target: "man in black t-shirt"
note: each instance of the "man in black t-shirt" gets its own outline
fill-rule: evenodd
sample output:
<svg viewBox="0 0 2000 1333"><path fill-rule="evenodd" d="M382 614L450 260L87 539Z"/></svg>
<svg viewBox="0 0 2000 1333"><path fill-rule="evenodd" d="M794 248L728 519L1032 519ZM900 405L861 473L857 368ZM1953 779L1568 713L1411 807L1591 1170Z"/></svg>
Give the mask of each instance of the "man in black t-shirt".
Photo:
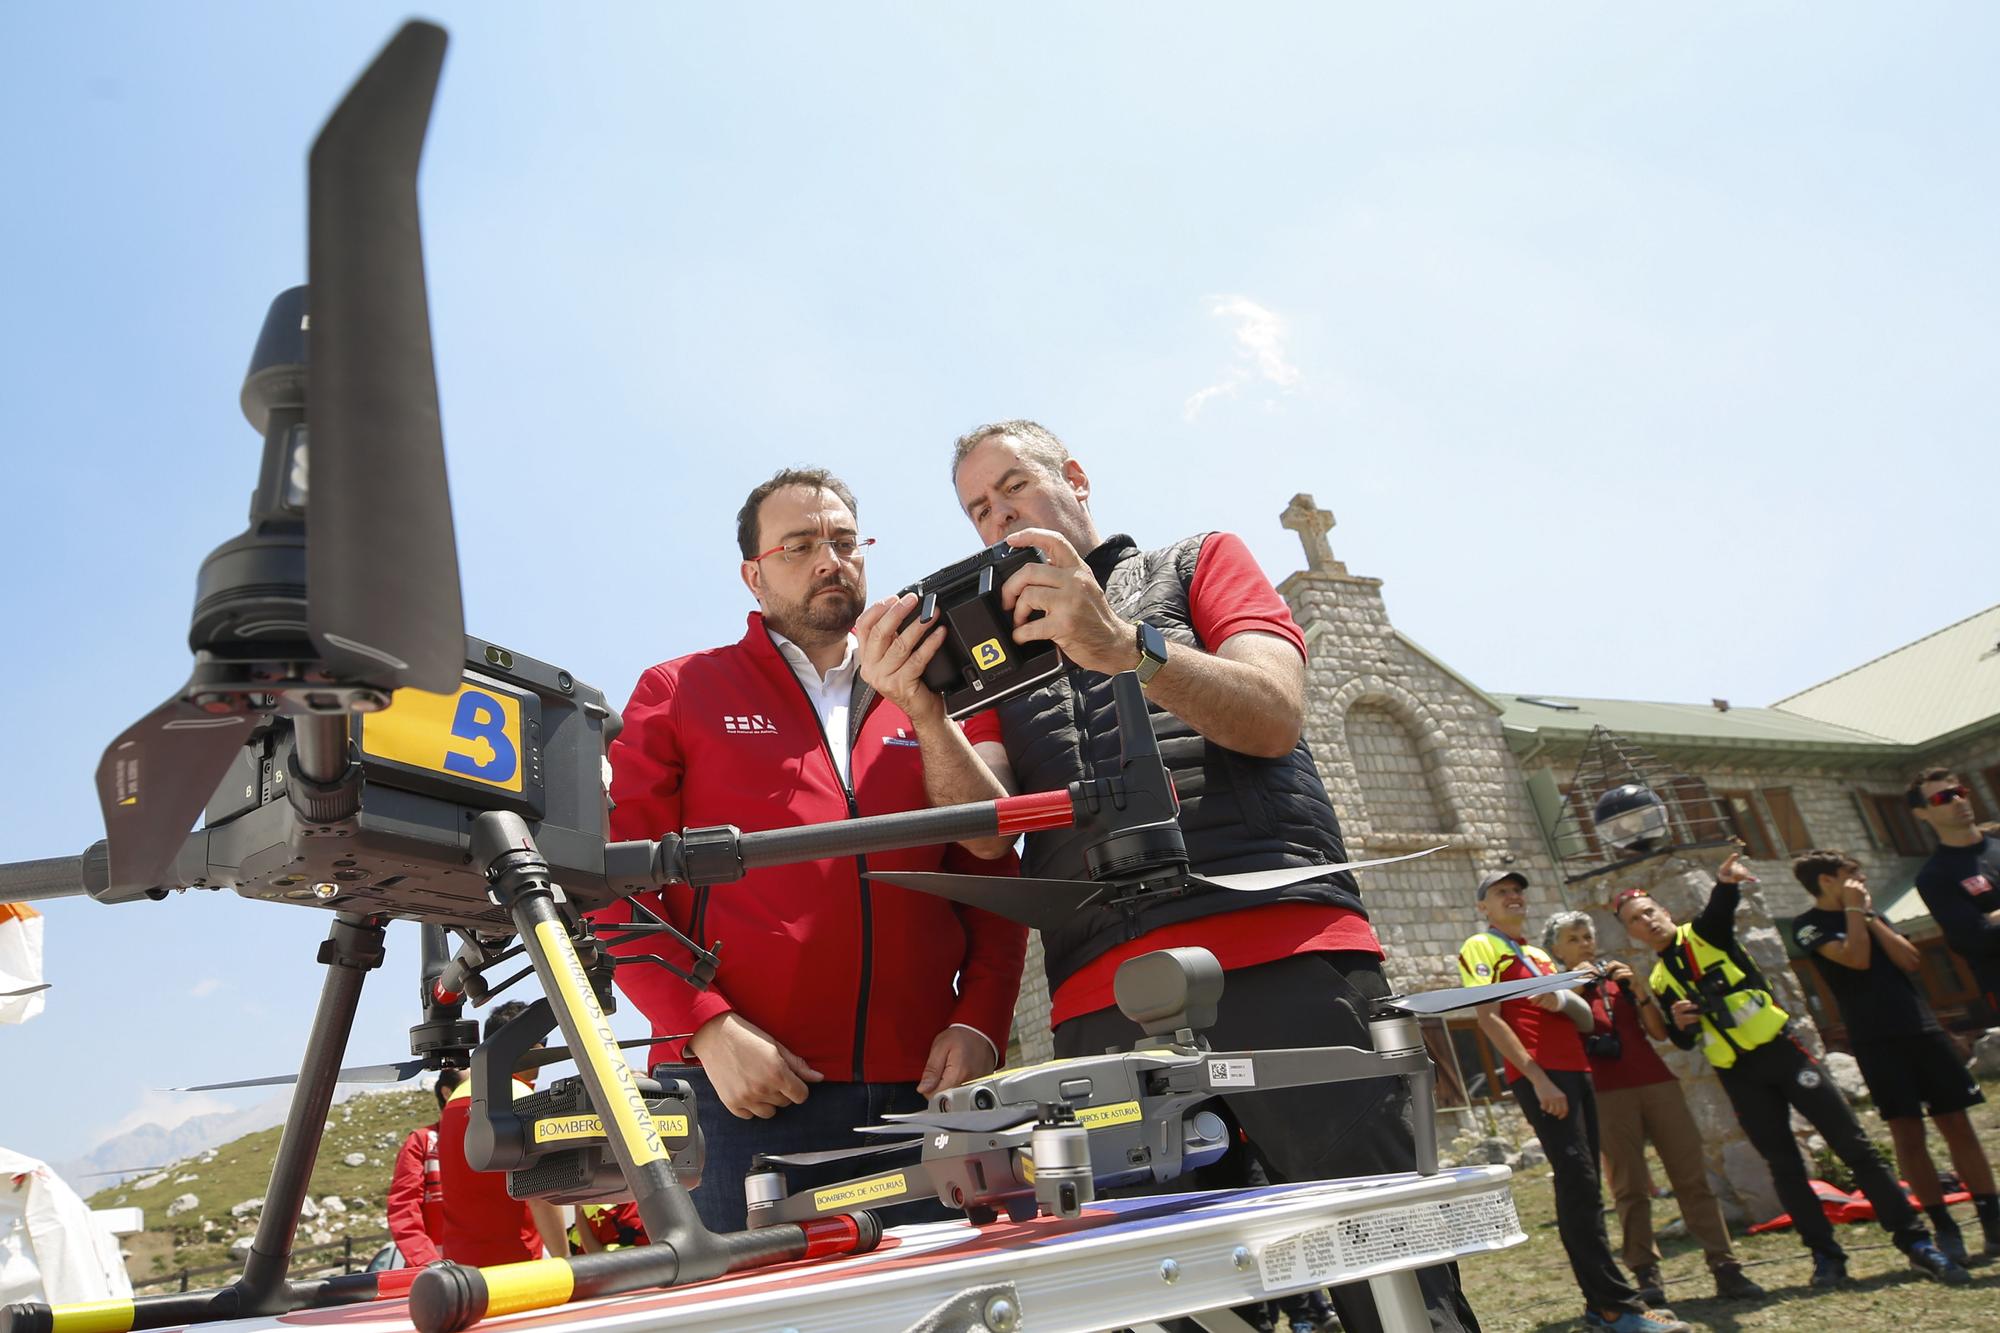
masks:
<svg viewBox="0 0 2000 1333"><path fill-rule="evenodd" d="M1938 846L1914 879L1919 894L1953 950L1967 962L1989 1010L2000 1015L2000 841L1986 835L1979 826L1968 788L1950 769L1931 768L1915 776L1905 794L1912 813L1937 835ZM2000 1255L2000 1199L1995 1198L1989 1175L1984 1196L1974 1193L1989 1255Z"/></svg>
<svg viewBox="0 0 2000 1333"><path fill-rule="evenodd" d="M1793 920L1792 933L1801 950L1809 955L1835 997L1864 1080L1889 1129L1901 1174L1932 1221L1940 1248L1962 1266L1968 1261L1963 1238L1945 1203L1939 1175L1927 1147L1923 1112L1928 1108L1948 1146L1955 1169L1975 1199L1994 1195L1993 1171L1965 1110L1985 1099L1912 978L1922 962L1917 948L1875 913L1861 866L1840 852L1814 850L1794 860L1793 871L1816 905ZM1979 1205L1988 1254L1996 1252L2000 1220L1989 1203Z"/></svg>
<svg viewBox="0 0 2000 1333"><path fill-rule="evenodd" d="M1915 777L1905 795L1913 814L1937 835L1938 845L1927 863L1919 870L1915 882L1921 897L1949 943L1968 963L1990 1009L2000 1016L2000 842L1982 832L1971 802L1971 792L1949 769L1931 768Z"/></svg>

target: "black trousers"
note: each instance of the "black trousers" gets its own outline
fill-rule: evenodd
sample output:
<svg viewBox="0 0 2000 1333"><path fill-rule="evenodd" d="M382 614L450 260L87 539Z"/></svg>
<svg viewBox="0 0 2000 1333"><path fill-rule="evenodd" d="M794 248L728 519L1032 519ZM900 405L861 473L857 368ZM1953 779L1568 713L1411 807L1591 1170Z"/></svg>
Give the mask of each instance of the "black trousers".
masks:
<svg viewBox="0 0 2000 1333"><path fill-rule="evenodd" d="M1242 1132L1243 1143L1217 1163L1163 1186L1137 1188L1123 1193L1231 1187L1251 1177L1239 1152L1250 1152L1272 1182L1287 1183L1411 1171L1416 1165L1407 1091L1399 1078L1228 1094L1219 1099ZM1366 1026L1369 1000L1392 993L1375 955L1353 951L1305 954L1228 973L1216 1023L1205 1035L1218 1051L1330 1045L1372 1046ZM1053 1031L1058 1057L1099 1053L1112 1046L1128 1047L1144 1032L1112 1007L1067 1020ZM1455 1263L1418 1270L1433 1333L1477 1333L1479 1324L1461 1289ZM1345 1333L1380 1333L1381 1322L1365 1283L1331 1291Z"/></svg>
<svg viewBox="0 0 2000 1333"><path fill-rule="evenodd" d="M1558 1232L1587 1307L1600 1312L1615 1310L1643 1311L1646 1307L1621 1274L1612 1255L1605 1227L1599 1169L1600 1141L1594 1091L1587 1071L1544 1071L1569 1102L1565 1117L1557 1118L1544 1111L1528 1079L1518 1078L1509 1086L1539 1140L1552 1166Z"/></svg>
<svg viewBox="0 0 2000 1333"><path fill-rule="evenodd" d="M1779 1198L1808 1248L1836 1257L1845 1254L1811 1187L1803 1154L1790 1129L1790 1111L1799 1110L1852 1172L1862 1191L1875 1207L1877 1219L1901 1247L1930 1234L1892 1173L1866 1139L1853 1114L1831 1078L1788 1030L1764 1045L1738 1055L1736 1063L1717 1072L1746 1136L1770 1168Z"/></svg>

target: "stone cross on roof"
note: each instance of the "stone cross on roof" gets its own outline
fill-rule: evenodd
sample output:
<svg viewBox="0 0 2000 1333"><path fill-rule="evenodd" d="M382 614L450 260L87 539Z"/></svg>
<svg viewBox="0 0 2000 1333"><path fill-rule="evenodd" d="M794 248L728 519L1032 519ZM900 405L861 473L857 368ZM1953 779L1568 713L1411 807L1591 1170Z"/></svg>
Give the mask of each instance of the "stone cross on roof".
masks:
<svg viewBox="0 0 2000 1333"><path fill-rule="evenodd" d="M1281 526L1298 533L1305 553L1309 573L1347 574L1346 565L1334 558L1327 535L1336 524L1332 511L1317 508L1311 494L1301 493L1295 495L1280 517Z"/></svg>

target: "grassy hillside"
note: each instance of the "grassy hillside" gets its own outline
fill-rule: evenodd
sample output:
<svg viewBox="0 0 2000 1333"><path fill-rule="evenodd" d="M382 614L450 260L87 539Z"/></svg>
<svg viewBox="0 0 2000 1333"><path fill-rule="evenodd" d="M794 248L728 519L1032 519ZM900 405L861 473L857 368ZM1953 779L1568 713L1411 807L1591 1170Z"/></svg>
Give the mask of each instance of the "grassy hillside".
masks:
<svg viewBox="0 0 2000 1333"><path fill-rule="evenodd" d="M263 1130L90 1196L91 1207L142 1207L148 1232L128 1247L135 1255L132 1276L135 1282L185 1267L201 1267L238 1257L231 1245L253 1235L262 1209L231 1210L264 1196L281 1129ZM430 1092L411 1090L358 1096L332 1107L309 1191L314 1206L300 1225L296 1244L302 1247L385 1231L384 1202L396 1152L410 1130L435 1119L436 1104ZM198 1203L169 1217L168 1210L177 1198L192 1195ZM329 1196L338 1198L344 1211L319 1208ZM151 1253L149 1262L137 1262L136 1256ZM346 1164L356 1154L360 1164Z"/></svg>

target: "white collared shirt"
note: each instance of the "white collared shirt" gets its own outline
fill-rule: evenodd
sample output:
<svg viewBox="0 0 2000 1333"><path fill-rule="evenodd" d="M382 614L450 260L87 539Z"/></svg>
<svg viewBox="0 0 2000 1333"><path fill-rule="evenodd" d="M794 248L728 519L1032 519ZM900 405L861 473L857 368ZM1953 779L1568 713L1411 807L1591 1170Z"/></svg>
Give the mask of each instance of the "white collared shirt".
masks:
<svg viewBox="0 0 2000 1333"><path fill-rule="evenodd" d="M780 633L771 630L771 638L794 672L812 703L817 714L841 782L850 789L849 717L852 692L858 665L858 639L850 632L846 638L846 651L842 660L822 677L804 650Z"/></svg>
<svg viewBox="0 0 2000 1333"><path fill-rule="evenodd" d="M842 783L851 790L849 732L849 719L853 685L858 668L858 639L850 631L843 660L822 677L804 650L780 633L772 629L770 636L812 701ZM979 1037L992 1050L997 1065L999 1053L991 1038L970 1025L954 1023L950 1027L961 1027Z"/></svg>

